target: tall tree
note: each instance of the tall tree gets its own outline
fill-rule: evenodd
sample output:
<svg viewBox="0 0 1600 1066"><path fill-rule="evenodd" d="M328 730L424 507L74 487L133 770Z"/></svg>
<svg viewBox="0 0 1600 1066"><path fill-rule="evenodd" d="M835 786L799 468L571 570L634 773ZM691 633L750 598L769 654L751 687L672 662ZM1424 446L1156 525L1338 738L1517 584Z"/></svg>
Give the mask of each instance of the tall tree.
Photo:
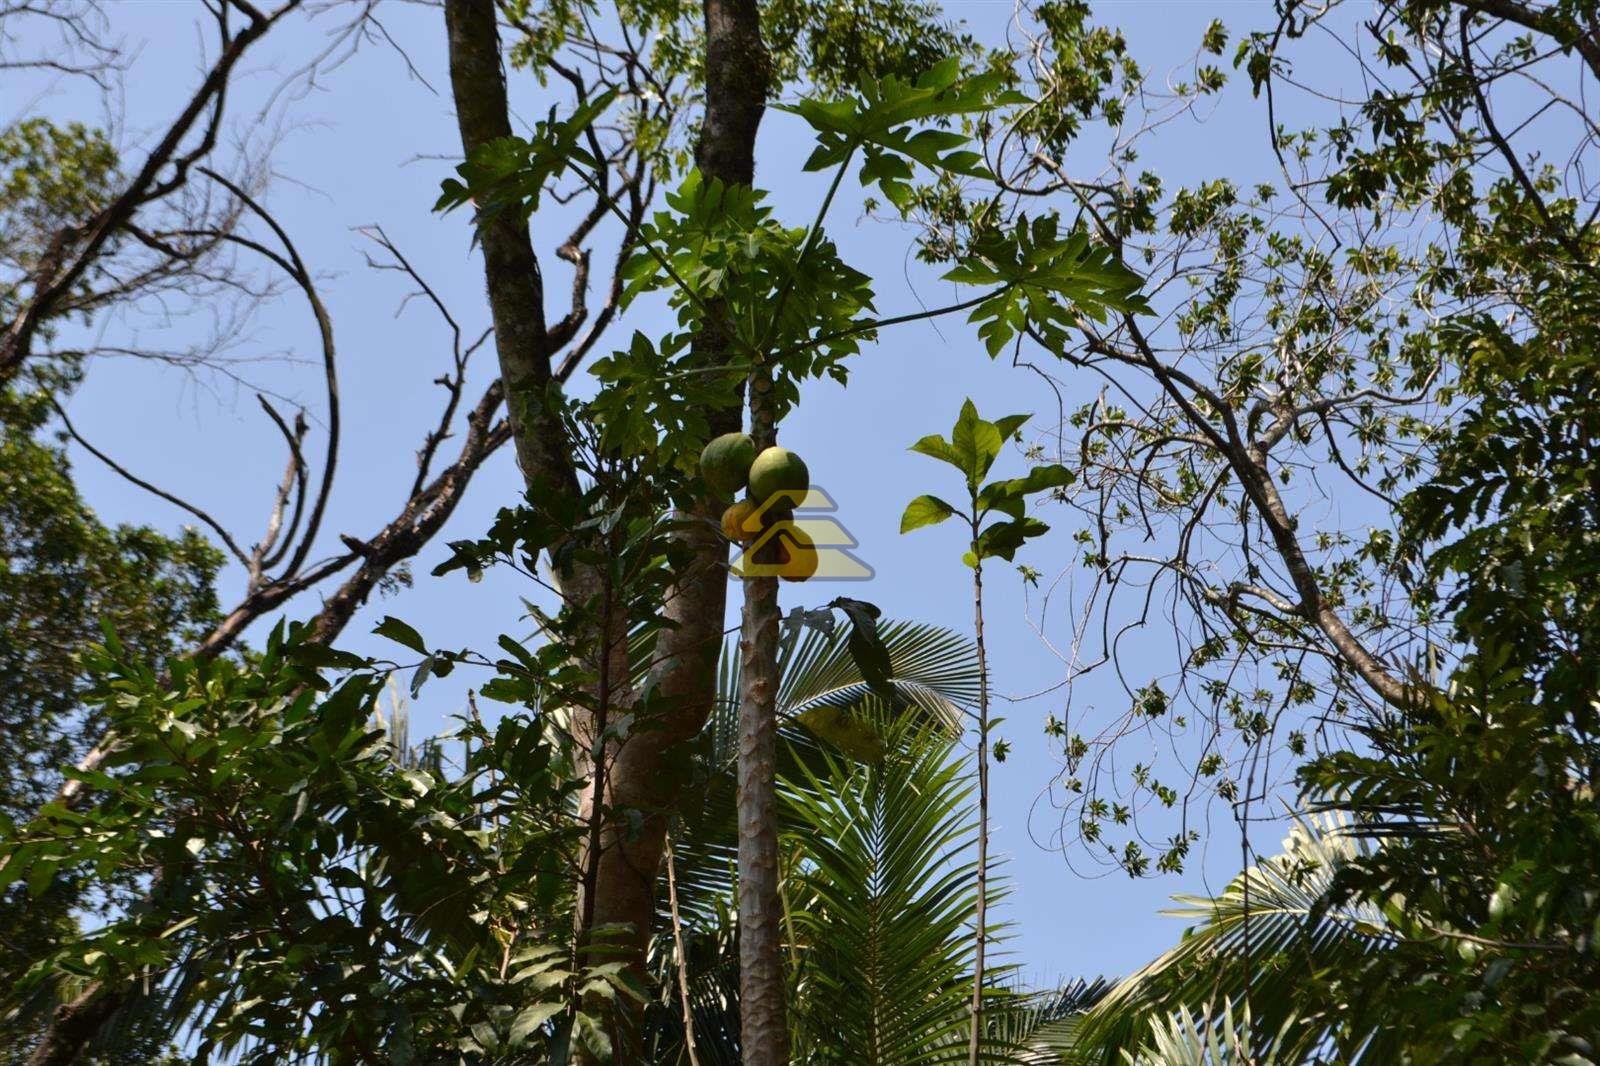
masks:
<svg viewBox="0 0 1600 1066"><path fill-rule="evenodd" d="M548 563L558 609L537 652L503 640L510 658L494 664L519 684L495 686L548 729L559 715L582 779L574 864L575 968L561 977L563 1022L535 1012L527 1023L557 1039L580 1032L589 1052L630 1054L639 1036L633 1011L612 1010L608 1035L588 1029L588 974L609 927L627 925L626 967L641 973L665 831L691 765L689 743L709 714L725 596L726 543L692 458L709 436L739 423L741 385L750 380L754 427L766 438L811 376L846 377L844 361L882 326L968 310L990 336L1010 328L1020 309L1048 304L1097 318L1138 308L1138 278L1054 220L996 229L949 277L984 291L952 306L874 318L870 279L844 264L824 228L828 207L848 173L906 210L919 169L945 181L993 178L956 126L1012 102L1000 73L963 78L960 38L904 34L906 19L932 20L922 6L871 5L872 17L901 23L875 54L888 70L858 69L860 89L837 100L805 100L793 108L819 141L807 168L833 172L830 190L810 227L784 227L745 173L709 173L751 147L770 84L754 8L708 8L686 33L685 10L670 4L650 13L665 33L729 58L701 68L696 50L641 52L625 41L621 49L592 48L587 9L545 12L462 0L444 12L465 160L445 186L441 207L473 202L502 374L468 417L474 461L495 441L515 438L529 502L503 512L485 541L460 543L449 567L478 573L489 560ZM435 532L466 480L456 476L445 500L433 499L427 470L461 398L469 345L458 347L445 415L421 452L422 471L397 531L369 541L346 538L347 554L301 569L324 512L336 451L332 439L319 483L308 489L298 428L278 418L291 454L264 540L249 552L200 508L191 508L250 574L250 603L171 680L138 675L146 700L200 716L181 728L256 733L277 728L246 683L238 700L191 708L189 687L230 669L212 658L258 613L353 564L355 588L331 598L308 631L272 638L275 654L294 646L297 666L361 670L366 666L325 647L384 570ZM71 806L103 790L95 817L122 818L131 799L142 818L189 811L186 789L204 789L205 774L172 774L166 711L143 705L74 776L73 792L10 849L6 875L46 886L60 869L88 861L70 842ZM91 983L58 1016L47 1061L67 1061L138 983L154 984L178 960L144 940L165 916L182 923L199 868L176 850L140 851L135 833L128 862L155 883L147 905L100 939L131 931L140 947L93 959ZM213 177L269 236L252 244L297 287L318 327L330 414L339 403L331 318L287 232L242 184ZM662 290L679 325L594 362L599 394L578 402L561 387L632 298ZM521 33L509 54L559 75L573 99L522 137L511 134L499 21ZM573 304L558 323L545 320L544 279L531 224L542 204L576 191L586 208L556 254L572 266ZM696 147L700 161L648 219L656 181L675 167L671 117L685 97L676 80L704 70L706 120ZM770 691L775 600L757 593L745 703L754 733L775 729ZM856 51L826 48L829 33L858 36L860 24L793 36L773 67L825 84ZM621 223L619 267L594 322L587 322L588 240L608 218ZM379 628L420 655L414 685L477 657L432 649L401 622ZM777 987L747 1052L780 1061L787 1024ZM256 853L279 831L227 824L218 847ZM270 950L300 951L305 904L295 902ZM749 836L772 838L771 810L757 781ZM269 682L294 693L321 689L309 675L292 669ZM267 870L238 889L245 897L287 890ZM928 60L932 39L954 54L907 74L895 68ZM767 922L764 959L772 962L778 942L776 918ZM351 1055L372 1050L372 1034L352 1033ZM127 767L132 794L99 767ZM752 903L775 915L773 893L751 892ZM397 267L422 283L395 247L383 244ZM347 744L362 733L341 704ZM210 794L192 797L195 811L213 810ZM193 934L207 951L219 928ZM251 808L253 819L275 816L269 805ZM386 788L381 773L359 787ZM299 1002L280 988L271 1002ZM797 4L805 20L824 13Z"/></svg>
<svg viewBox="0 0 1600 1066"><path fill-rule="evenodd" d="M684 536L689 553L666 608L671 625L647 687L674 708L650 731L608 755L604 735L595 731L595 773L609 779L600 805L649 813L641 832L608 822L602 832L592 904L579 906L598 925L625 924L633 929L632 963L642 970L655 907L655 884L664 844L671 793L664 788L673 751L696 734L710 711L726 596L726 543L714 532L720 507L705 496L689 508ZM566 440L548 399L552 374L541 277L526 226L514 212L503 212L480 224L479 234L502 371L512 402L517 455L530 491L572 495L577 489ZM755 5L741 0L713 0L705 7L706 105L696 152L705 175L730 186L749 186L754 170L754 143L768 88L767 62ZM491 0L450 0L445 9L450 41L452 83L464 150L469 158L511 134L495 6ZM575 603L591 602L597 594L595 577L576 568L559 574L563 597ZM713 329L703 330L694 340L696 358L712 366L728 359L728 341ZM698 413L713 432L738 427L740 410L726 405ZM615 692L627 687L626 659L601 665ZM601 619L613 634L627 631L628 618Z"/></svg>
<svg viewBox="0 0 1600 1066"><path fill-rule="evenodd" d="M1131 986L1152 1012L1253 1033L1256 1048L1330 1049L1342 1061L1551 1061L1592 1056L1595 900L1593 586L1595 440L1592 377L1600 202L1580 174L1593 165L1598 127L1582 102L1599 81L1595 5L1463 2L1387 3L1357 18L1350 5L1277 4L1275 25L1245 37L1236 55L1270 117L1271 146L1285 171L1282 189L1212 181L1178 192L1163 211L1042 162L1051 189L1083 202L1107 241L1169 264L1175 278L1196 250L1209 256L1191 296L1171 296L1169 319L1144 328L1131 320L1074 348L1040 330L1045 349L1103 375L1116 393L1074 413L1092 527L1084 536L1108 597L1146 566L1172 583L1175 621L1197 633L1174 664L1184 685L1135 687L1125 727L1202 718L1203 758L1189 772L1211 780L1244 821L1277 783L1265 765L1297 767L1303 803L1355 816L1334 846L1255 864L1245 836L1246 872L1221 899L1199 902L1200 929ZM1073 787L1089 787L1074 813L1086 840L1135 814L1095 793L1090 742L1065 734ZM1368 89L1332 110L1307 41L1336 38ZM1373 501L1363 530L1306 519L1327 502L1325 478ZM1147 803L1175 804L1179 793L1142 765L1134 780ZM1136 873L1149 863L1134 841L1115 857ZM1220 751L1230 736L1244 755L1231 773ZM1181 860L1188 839L1177 837L1161 856ZM1221 72L1202 70L1192 86L1220 85ZM1227 35L1218 24L1206 44L1220 55Z"/></svg>

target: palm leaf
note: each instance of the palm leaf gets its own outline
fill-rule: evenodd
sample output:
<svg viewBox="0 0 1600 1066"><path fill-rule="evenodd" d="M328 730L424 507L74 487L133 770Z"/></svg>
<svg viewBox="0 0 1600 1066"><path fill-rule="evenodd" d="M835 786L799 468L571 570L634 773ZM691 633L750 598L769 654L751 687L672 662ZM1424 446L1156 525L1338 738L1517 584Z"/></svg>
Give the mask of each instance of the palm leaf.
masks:
<svg viewBox="0 0 1600 1066"><path fill-rule="evenodd" d="M776 708L781 723L778 776L792 782L803 780L802 764L816 764L825 745L855 758L881 758L885 747L876 725L886 710L881 699L870 691L847 646L848 632L842 628L831 634L809 629L780 648L780 684ZM673 841L678 857L680 905L685 922L692 925L712 920L721 901L731 896L736 866L736 785L735 772L739 663L736 642L729 641L719 662L717 700L699 739L700 781L688 794ZM948 629L915 623L888 622L878 629L890 656L892 684L919 718L953 735L959 730L963 707L977 697L976 651L970 640Z"/></svg>
<svg viewBox="0 0 1600 1066"><path fill-rule="evenodd" d="M703 1066L738 1066L741 1060L736 917L730 907L722 907L709 925L684 930L685 955L689 972L689 1005L694 1027L696 1059ZM674 939L669 935L656 938L648 961L658 995L649 1005L645 1017L644 1045L649 1061L660 1066L686 1066L690 1061L686 1044Z"/></svg>
<svg viewBox="0 0 1600 1066"><path fill-rule="evenodd" d="M1103 977L1089 981L1080 978L1054 990L1016 995L1011 1003L1000 1003L986 1008L986 1023L995 1041L1014 1050L1015 1061L1026 1066L1057 1066L1061 1056L1051 1048L1069 1042L1073 1031L1087 1012L1103 999L1111 987Z"/></svg>
<svg viewBox="0 0 1600 1066"><path fill-rule="evenodd" d="M837 736L859 737L883 701L872 692L848 648L848 628L841 627L830 634L809 628L782 644L779 663L781 681L777 699L779 721L804 725L813 735L832 741ZM951 732L959 731L964 707L977 700L978 674L975 647L967 637L945 628L907 621L880 624L879 634L889 654L891 669L889 682L906 703ZM734 642L730 641L719 665L718 695L708 728L714 739L713 754L730 763L733 759L741 665ZM854 723L858 729L840 729L835 723Z"/></svg>
<svg viewBox="0 0 1600 1066"><path fill-rule="evenodd" d="M1209 1019L1238 1005L1261 1047L1272 1046L1284 1057L1307 1054L1327 1041L1336 1024L1350 1021L1336 1016L1337 1004L1320 1002L1314 975L1386 946L1392 936L1379 909L1366 903L1332 910L1323 903L1336 871L1363 848L1335 815L1318 815L1298 822L1281 854L1242 873L1218 897L1178 896L1167 914L1194 922L1179 944L1118 984L1077 1026L1042 1036L1061 1061L1116 1062L1119 1053L1137 1054L1153 1024L1163 1024L1184 1010Z"/></svg>
<svg viewBox="0 0 1600 1066"><path fill-rule="evenodd" d="M1294 1051L1284 1032L1265 1041L1257 1034L1247 1007L1236 1023L1232 1006L1227 1006L1220 1017L1193 1016L1186 1007L1165 1018L1152 1018L1146 1043L1136 1052L1122 1051L1122 1058L1126 1066L1288 1066L1303 1061Z"/></svg>
<svg viewBox="0 0 1600 1066"><path fill-rule="evenodd" d="M890 752L878 763L853 763L826 751L819 766L804 765L801 780L779 783L785 835L803 857L791 876L810 899L791 914L798 957L797 1057L808 1062L917 1066L966 1060L974 942L971 934L977 903L975 850L976 824L969 783L952 739L925 723L904 719L889 726ZM984 1050L985 1062L1011 1061L999 1039L989 1039ZM1003 965L990 972L997 985L1009 971ZM1003 892L991 878L991 904ZM996 987L997 1001L1008 994Z"/></svg>

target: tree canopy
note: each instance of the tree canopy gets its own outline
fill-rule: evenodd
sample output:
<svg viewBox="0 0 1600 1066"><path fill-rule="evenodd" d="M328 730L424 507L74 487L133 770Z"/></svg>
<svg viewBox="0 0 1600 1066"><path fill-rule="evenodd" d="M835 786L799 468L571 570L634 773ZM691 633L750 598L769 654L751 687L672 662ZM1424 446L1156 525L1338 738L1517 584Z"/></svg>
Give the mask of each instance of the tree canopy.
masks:
<svg viewBox="0 0 1600 1066"><path fill-rule="evenodd" d="M1600 8L1591 0L1388 0L1365 7L1286 0L1208 22L1176 68L1149 72L1122 8L1036 0L991 23L924 1L446 0L395 16L384 4L218 1L192 12L192 75L162 113L108 118L147 58L121 40L116 8L0 0L0 82L70 86L107 113L60 118L30 104L0 134L0 944L0 1055L8 1062L708 1063L1593 1062L1600 1023L1600 726L1600 560L1600 238L1596 234ZM378 49L453 116L436 192L407 205L471 253L457 274L378 223L354 230L367 266L437 331L385 367L439 390L425 407L348 373L376 328L308 248L278 135L355 54ZM904 619L893 582L830 587L835 473L800 458L792 428L825 389L858 390L875 354L936 329L964 366L955 424L907 380L876 403L914 413L921 482L884 491L909 545L937 541L951 564L919 576L941 617ZM1179 894L1182 940L1118 978L1029 987L1009 920L1013 891L1063 893L1079 871L1192 880L1226 857L1224 888ZM114 371L151 411L169 371L252 394L275 468L243 532L232 493L195 497L182 455L156 470L75 402ZM1012 818L1060 853L1059 886L1013 876L991 839ZM1174 163L1168 145L1222 123L1253 131L1260 167L1227 152ZM429 597L471 585L507 592L484 641ZM86 464L147 502L149 521L102 521ZM1056 665L1031 699L1008 674L1024 642ZM416 744L411 712L448 686L463 702ZM1050 759L1031 811L1010 809L1014 778ZM281 368L257 328L295 320ZM219 423L206 447L257 467ZM426 54L390 30L399 16L426 27ZM901 254L907 285L850 230ZM510 490L464 521L486 480ZM1034 410L985 418L1021 394Z"/></svg>

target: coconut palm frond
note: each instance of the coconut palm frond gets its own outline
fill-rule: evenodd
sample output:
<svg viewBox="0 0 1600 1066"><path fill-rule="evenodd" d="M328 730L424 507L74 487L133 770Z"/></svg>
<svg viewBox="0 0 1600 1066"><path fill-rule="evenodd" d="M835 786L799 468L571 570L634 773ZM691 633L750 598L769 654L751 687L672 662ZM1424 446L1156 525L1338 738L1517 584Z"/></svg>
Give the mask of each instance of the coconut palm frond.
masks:
<svg viewBox="0 0 1600 1066"><path fill-rule="evenodd" d="M1011 1049L1012 1058L1008 1060L1024 1066L1057 1066L1062 1056L1052 1047L1070 1039L1071 1032L1089 1010L1105 996L1111 986L1104 978L1091 980L1078 979L1053 990L1017 995L1010 1004L998 1004L986 1010L986 1027L996 1044Z"/></svg>
<svg viewBox="0 0 1600 1066"><path fill-rule="evenodd" d="M979 686L975 649L969 638L943 627L907 622L888 622L879 628L891 662L891 682L905 698L950 729L960 728L960 707L976 700ZM795 646L779 695L779 703L793 716L817 706L848 707L864 698L868 690L847 648L847 632L842 628L829 637L812 630Z"/></svg>
<svg viewBox="0 0 1600 1066"><path fill-rule="evenodd" d="M839 750L853 759L881 758L886 747L877 723L888 719L883 701L869 689L847 646L848 631L842 627L831 635L808 629L781 649L778 713L781 724L778 773L781 779L803 783L802 765L816 765L824 748ZM736 641L728 641L718 666L718 699L699 740L702 778L682 812L673 843L679 857L680 903L684 921L692 925L712 919L719 902L731 895L736 865L736 790L735 771L739 661ZM891 661L891 681L917 713L911 715L953 735L959 731L961 707L977 697L976 653L971 641L954 631L917 623L885 622L879 628Z"/></svg>
<svg viewBox="0 0 1600 1066"><path fill-rule="evenodd" d="M926 724L904 720L892 726L889 754L877 763L854 763L825 751L819 767L805 766L803 781L779 783L787 839L802 855L790 876L810 898L790 915L798 948L798 981L805 1003L797 1045L808 1063L954 1064L965 1060L974 944L970 931L977 907L974 849L976 823L969 785L952 739ZM984 1061L1009 1062L1009 1055L991 1039ZM996 967L996 1001L1008 995L998 985L1008 970ZM1002 891L991 881L991 902Z"/></svg>
<svg viewBox="0 0 1600 1066"><path fill-rule="evenodd" d="M1146 1043L1136 1052L1122 1051L1122 1058L1126 1066L1287 1066L1303 1061L1290 1046L1285 1032L1265 1041L1258 1035L1247 1007L1236 1024L1233 1009L1229 1005L1217 1019L1206 1015L1192 1016L1186 1007L1164 1018L1152 1019Z"/></svg>
<svg viewBox="0 0 1600 1066"><path fill-rule="evenodd" d="M1314 976L1357 956L1383 949L1392 937L1381 911L1368 904L1329 908L1324 901L1337 869L1366 846L1349 834L1342 818L1325 814L1299 820L1280 854L1244 872L1217 897L1176 896L1178 907L1165 913L1194 922L1179 944L1121 982L1056 1045L1067 1061L1117 1062L1117 1054L1137 1051L1150 1024L1186 1010L1209 1012L1243 1006L1258 1043L1270 1042L1286 1055L1307 1053L1328 1039L1337 1006L1320 1001Z"/></svg>
<svg viewBox="0 0 1600 1066"><path fill-rule="evenodd" d="M798 722L813 734L831 742L839 732L837 723L857 725L882 704L881 698L872 692L850 652L847 627L842 626L830 634L809 628L785 643L780 652L780 684L777 702L779 720L787 724ZM898 621L882 623L878 632L890 656L890 683L907 703L948 731L959 732L963 707L977 699L978 675L975 648L968 637L938 626ZM729 761L733 758L740 675L736 642L730 641L720 661L717 703L707 727L713 741L712 753Z"/></svg>

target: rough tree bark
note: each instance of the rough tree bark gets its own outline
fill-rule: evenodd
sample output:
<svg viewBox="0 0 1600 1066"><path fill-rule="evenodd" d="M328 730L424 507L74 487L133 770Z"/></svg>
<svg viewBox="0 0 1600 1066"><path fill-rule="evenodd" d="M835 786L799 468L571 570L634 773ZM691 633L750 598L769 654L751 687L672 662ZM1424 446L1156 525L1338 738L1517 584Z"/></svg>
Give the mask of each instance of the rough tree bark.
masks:
<svg viewBox="0 0 1600 1066"><path fill-rule="evenodd" d="M643 826L630 837L615 829L606 838L597 881L596 922L631 925L634 932L633 957L641 968L650 935L658 879L671 813L686 781L688 746L705 724L716 695L716 667L722 643L727 591L727 546L718 531L721 502L707 496L688 509L690 521L680 536L693 551L692 562L676 580L664 610L670 628L658 639L657 660L646 687L662 708L651 729L631 737L617 752L611 772L611 804L644 813ZM728 185L753 182L755 142L765 103L771 73L754 0L706 0L704 9L707 49L706 104L695 156L701 173ZM708 366L728 362L731 341L713 322L693 340L694 359ZM735 407L707 412L711 437L739 429L742 412Z"/></svg>
<svg viewBox="0 0 1600 1066"><path fill-rule="evenodd" d="M552 382L550 341L545 318L543 276L527 229L514 212L503 212L481 226L478 233L497 350L518 462L530 490L577 495L577 479L563 431L544 403ZM512 135L495 8L492 0L448 0L445 7L451 81L463 151L468 155L485 144Z"/></svg>
<svg viewBox="0 0 1600 1066"><path fill-rule="evenodd" d="M608 754L606 802L613 810L631 809L644 817L629 833L613 822L603 826L593 900L579 900L579 914L591 915L594 925L628 925L633 931L628 961L641 972L653 926L656 890L671 809L681 795L688 754L685 742L696 736L711 712L726 604L726 544L717 532L718 503L704 498L690 508L688 528L680 535L692 550L691 561L676 579L663 610L671 626L660 638L646 689L660 708L649 729L634 734ZM753 0L706 0L707 65L706 106L696 157L703 174L729 184L749 184L753 178L755 137L765 104L770 69ZM549 387L550 377L539 268L526 227L506 217L481 234L487 283L508 393ZM448 0L446 7L454 96L465 151L511 132L493 0ZM518 457L531 486L540 481L560 492L573 483L560 440L531 408L514 409ZM730 341L713 327L695 339L694 356L709 363L726 361ZM713 435L739 427L737 406L707 413ZM624 1017L614 1028L619 1054L625 1060L638 1030ZM584 594L570 575L563 592L570 597Z"/></svg>

